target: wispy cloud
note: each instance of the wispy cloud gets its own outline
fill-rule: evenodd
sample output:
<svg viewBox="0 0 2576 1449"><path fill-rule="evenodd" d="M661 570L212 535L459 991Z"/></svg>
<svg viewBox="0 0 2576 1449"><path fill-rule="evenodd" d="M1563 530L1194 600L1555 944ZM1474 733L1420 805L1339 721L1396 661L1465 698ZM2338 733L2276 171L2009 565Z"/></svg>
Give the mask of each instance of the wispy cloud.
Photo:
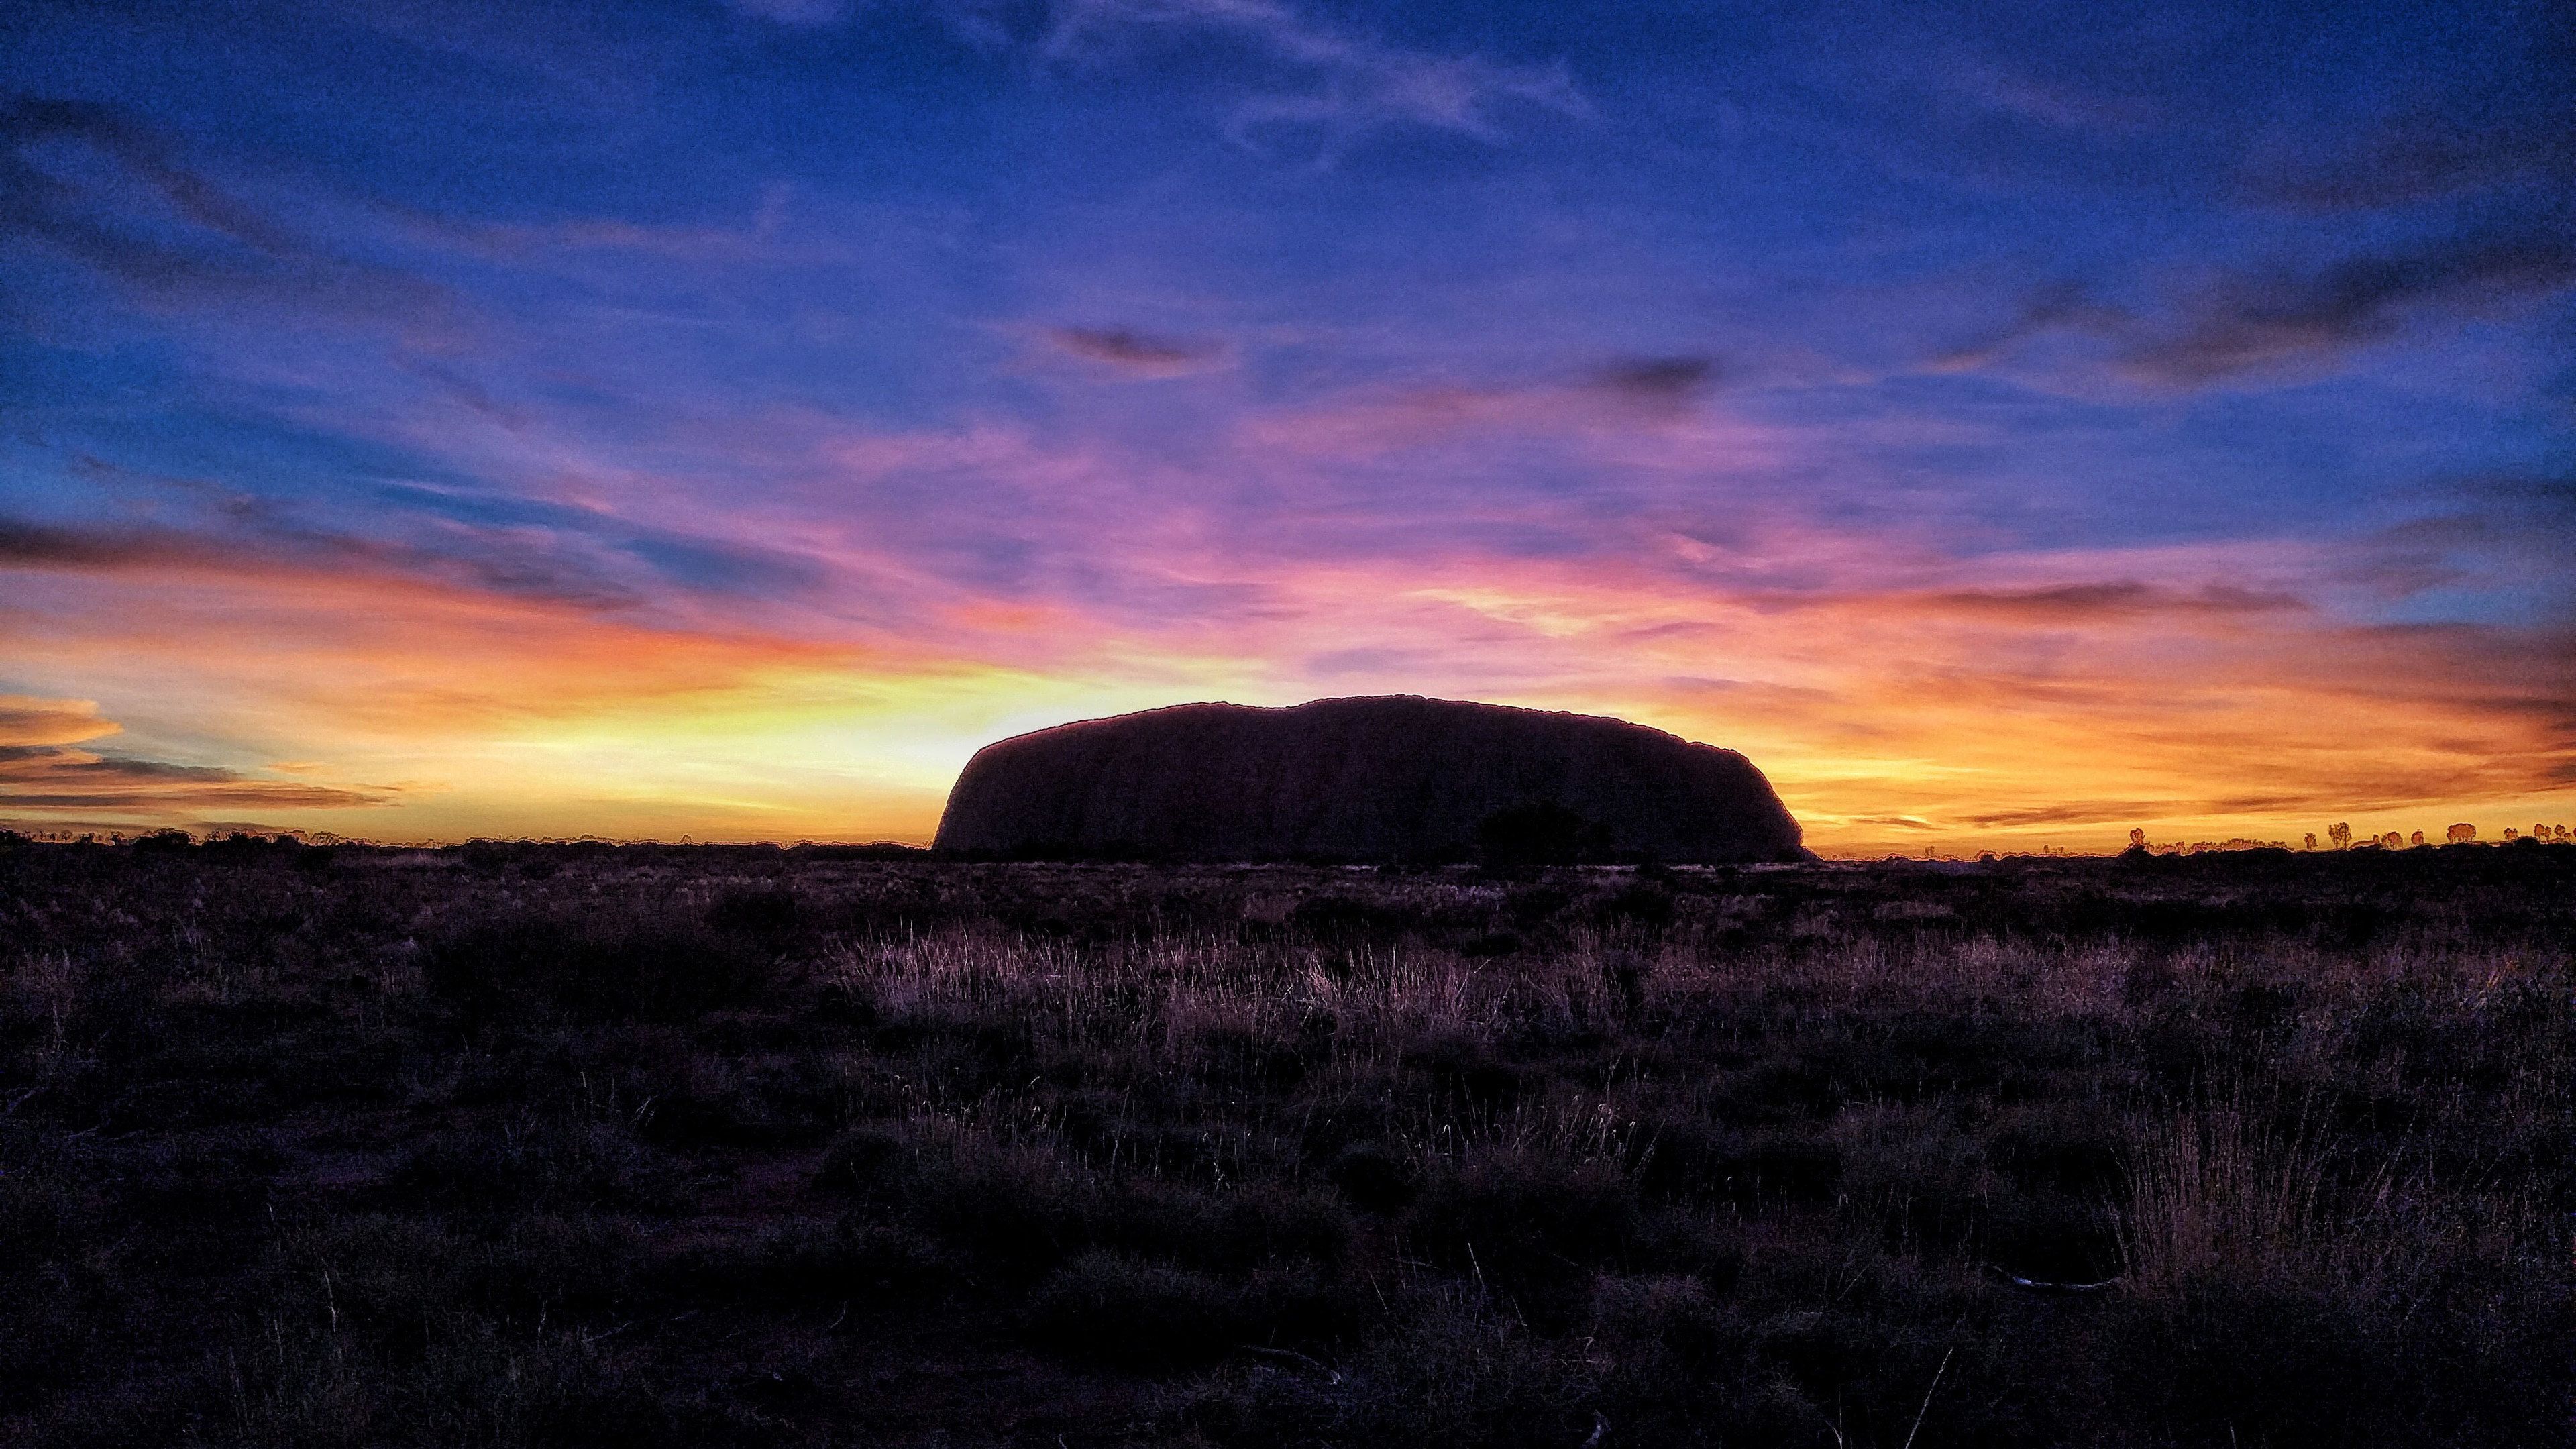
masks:
<svg viewBox="0 0 2576 1449"><path fill-rule="evenodd" d="M1044 335L1048 342L1063 353L1119 372L1147 378L1167 378L1208 370L1230 361L1231 351L1224 344L1210 340L1153 334L1122 326L1096 327L1067 326L1049 329Z"/></svg>
<svg viewBox="0 0 2576 1449"><path fill-rule="evenodd" d="M1534 435L1668 430L1691 419L1697 404L1721 379L1719 360L1703 354L1621 357L1569 376L1513 381L1431 384L1351 392L1298 409L1268 413L1247 423L1247 435L1261 444L1306 452L1367 454L1479 434Z"/></svg>
<svg viewBox="0 0 2576 1449"><path fill-rule="evenodd" d="M2415 315L2491 316L2520 301L2553 295L2576 285L2576 235L2551 229L2442 236L2399 248L2345 256L2314 270L2249 273L2230 277L2183 299L2172 322L2133 343L2125 352L2126 364L2142 377L2185 385L2200 384L2261 369L2332 360L2351 350L2387 339Z"/></svg>
<svg viewBox="0 0 2576 1449"><path fill-rule="evenodd" d="M2137 820L2161 818L2173 812L2175 800L2159 799L2071 801L2035 807L1970 814L1963 822L1976 829L1989 829L2076 824L2100 826L2124 825Z"/></svg>
<svg viewBox="0 0 2576 1449"><path fill-rule="evenodd" d="M2136 579L2019 589L1969 589L1919 595L1925 607L1996 619L2041 625L2165 613L2236 615L2272 613L2309 607L2306 601L2287 591L2246 589L2214 583L2186 590L2152 585Z"/></svg>
<svg viewBox="0 0 2576 1449"><path fill-rule="evenodd" d="M1927 365L1934 372L1971 372L2006 360L2018 347L2043 335L2061 331L2100 336L2120 336L2132 327L2134 319L2128 310L2096 300L2082 285L2060 279L2033 287L2023 294L2013 317L1972 340L1942 350L1929 359Z"/></svg>
<svg viewBox="0 0 2576 1449"><path fill-rule="evenodd" d="M1228 133L1247 146L1263 147L1280 140L1308 146L1323 160L1375 131L1416 126L1497 143L1505 138L1504 117L1514 111L1535 111L1576 118L1590 117L1593 108L1562 62L1534 66L1423 50L1336 25L1276 0L1054 0L1045 50L1060 60L1098 60L1163 39L1219 37L1237 42L1269 64L1304 78L1302 87L1262 93L1236 103L1227 122Z"/></svg>
<svg viewBox="0 0 2576 1449"><path fill-rule="evenodd" d="M2066 131L2115 136L2133 135L2151 129L2162 120L2160 108L2137 90L2116 90L2097 81L2076 81L2018 68L1964 46L1954 44L1937 49L1937 62L1927 69L1937 91L2003 115Z"/></svg>
<svg viewBox="0 0 2576 1449"><path fill-rule="evenodd" d="M1597 390L1652 408L1669 409L1682 407L1720 380L1721 369L1717 358L1702 354L1671 355L1623 358L1599 368L1588 381Z"/></svg>
<svg viewBox="0 0 2576 1449"><path fill-rule="evenodd" d="M215 499L210 518L196 526L92 522L56 523L0 516L0 570L165 571L237 576L282 571L443 582L475 590L605 610L642 610L670 591L744 599L808 596L828 582L829 567L818 558L736 539L697 535L597 512L513 496L379 484L367 533L307 522L286 504L246 493L186 485ZM113 483L167 484L91 459L85 472Z"/></svg>
<svg viewBox="0 0 2576 1449"><path fill-rule="evenodd" d="M813 28L834 25L848 18L849 8L845 0L725 0L731 7L747 16L795 28Z"/></svg>
<svg viewBox="0 0 2576 1449"><path fill-rule="evenodd" d="M2576 287L2576 228L2534 224L2434 236L2379 250L2349 253L2319 264L2228 270L2197 286L2169 294L2151 311L2104 302L2073 283L2052 283L2031 291L2011 321L1972 342L1936 354L1928 363L1933 371L1969 371L2001 363L2033 339L2053 333L2091 337L2108 344L2111 364L2129 379L2159 387L2193 389L2251 376L2308 373L2332 367L2356 351L2391 340L2413 324L2500 316Z"/></svg>
<svg viewBox="0 0 2576 1449"><path fill-rule="evenodd" d="M2576 183L2576 102L2562 95L2554 106L2462 120L2424 111L2391 118L2351 140L2338 134L2334 148L2322 156L2277 145L2259 152L2247 165L2240 182L2246 197L2259 203L2325 212L2403 207L2507 187L2538 185L2563 188Z"/></svg>
<svg viewBox="0 0 2576 1449"><path fill-rule="evenodd" d="M452 305L445 291L415 275L349 258L187 163L175 142L111 105L18 94L0 97L0 235L32 240L93 269L158 307L232 300L280 303L304 313L367 315L418 325L438 324ZM79 152L106 164L83 166Z"/></svg>

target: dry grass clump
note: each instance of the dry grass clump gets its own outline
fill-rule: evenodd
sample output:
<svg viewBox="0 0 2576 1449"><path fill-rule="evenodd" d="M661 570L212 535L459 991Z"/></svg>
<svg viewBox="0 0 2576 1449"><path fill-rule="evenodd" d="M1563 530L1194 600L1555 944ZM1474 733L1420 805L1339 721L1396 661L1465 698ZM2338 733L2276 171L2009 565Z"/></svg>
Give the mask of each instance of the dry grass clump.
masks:
<svg viewBox="0 0 2576 1449"><path fill-rule="evenodd" d="M2326 1140L2302 1114L2285 1128L2248 1099L2241 1084L2228 1093L2141 1120L2123 1171L2125 1194L2115 1209L2127 1287L2144 1297L2177 1298L2214 1281L2256 1282L2328 1271L2346 1238L2329 1209L2330 1174L2335 1165Z"/></svg>

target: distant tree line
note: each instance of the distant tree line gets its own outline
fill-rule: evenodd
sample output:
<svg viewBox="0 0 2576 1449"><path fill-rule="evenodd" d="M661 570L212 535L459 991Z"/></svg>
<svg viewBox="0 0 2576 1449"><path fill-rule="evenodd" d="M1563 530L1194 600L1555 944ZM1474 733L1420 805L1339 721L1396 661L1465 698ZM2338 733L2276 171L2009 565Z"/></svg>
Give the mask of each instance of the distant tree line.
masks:
<svg viewBox="0 0 2576 1449"><path fill-rule="evenodd" d="M2357 839L2349 822L2336 822L2328 827L2323 847L2314 832L2303 835L2301 849L2361 850L2394 850L2423 847L2429 843L2422 829L2405 835L2394 830ZM2168 843L2151 841L2142 827L2129 831L2129 849L2162 855L2185 855L2264 848L2289 849L2285 842L2233 837L2220 841L2176 841ZM2536 823L2526 836L2518 827L2504 827L2500 842L2508 845L2529 842L2551 844L2574 844L2568 825ZM2474 823L2454 823L2446 829L2442 844L2477 844L2480 836Z"/></svg>

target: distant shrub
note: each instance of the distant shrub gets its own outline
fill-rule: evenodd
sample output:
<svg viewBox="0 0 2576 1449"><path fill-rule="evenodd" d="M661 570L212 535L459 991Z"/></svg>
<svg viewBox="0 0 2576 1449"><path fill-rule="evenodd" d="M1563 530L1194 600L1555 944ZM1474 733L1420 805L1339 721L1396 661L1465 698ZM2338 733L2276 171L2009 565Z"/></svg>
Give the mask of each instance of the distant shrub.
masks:
<svg viewBox="0 0 2576 1449"><path fill-rule="evenodd" d="M894 842L875 842L848 845L801 843L788 848L785 853L789 858L800 861L830 862L918 862L934 858L930 848Z"/></svg>

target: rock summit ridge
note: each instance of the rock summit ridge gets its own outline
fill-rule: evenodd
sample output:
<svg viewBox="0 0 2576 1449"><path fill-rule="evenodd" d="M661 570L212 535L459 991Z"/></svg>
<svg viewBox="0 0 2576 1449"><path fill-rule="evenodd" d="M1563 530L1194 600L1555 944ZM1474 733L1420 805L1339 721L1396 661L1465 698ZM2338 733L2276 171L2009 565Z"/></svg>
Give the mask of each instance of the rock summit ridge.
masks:
<svg viewBox="0 0 2576 1449"><path fill-rule="evenodd" d="M1455 858L1533 833L1574 836L1586 855L1716 863L1805 859L1800 829L1760 771L1741 754L1613 718L1402 695L1322 699L1284 708L1199 702L1056 726L992 743L972 757L950 793L935 842L942 850L1010 855L1105 856L1204 861L1309 859L1384 860Z"/></svg>

